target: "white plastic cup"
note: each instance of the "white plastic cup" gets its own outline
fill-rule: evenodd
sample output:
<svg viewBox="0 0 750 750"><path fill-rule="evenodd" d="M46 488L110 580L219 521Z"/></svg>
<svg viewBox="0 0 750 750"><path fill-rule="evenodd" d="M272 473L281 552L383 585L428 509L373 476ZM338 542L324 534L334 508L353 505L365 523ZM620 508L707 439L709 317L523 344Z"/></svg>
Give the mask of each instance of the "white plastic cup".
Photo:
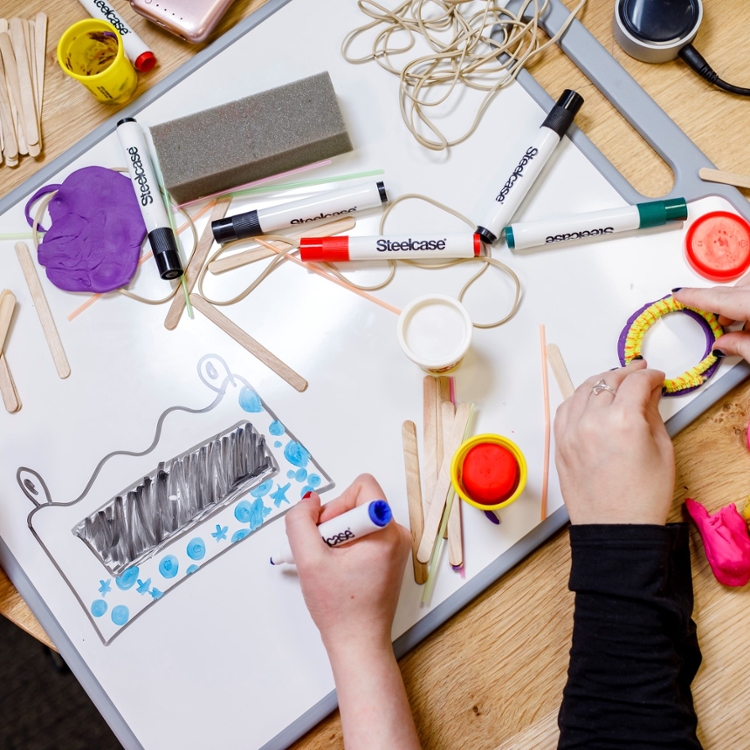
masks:
<svg viewBox="0 0 750 750"><path fill-rule="evenodd" d="M453 370L458 367L470 346L473 328L471 319L466 309L459 301L445 295L433 294L416 298L404 308L399 318L397 330L400 344L407 357L429 373L439 375Z"/></svg>

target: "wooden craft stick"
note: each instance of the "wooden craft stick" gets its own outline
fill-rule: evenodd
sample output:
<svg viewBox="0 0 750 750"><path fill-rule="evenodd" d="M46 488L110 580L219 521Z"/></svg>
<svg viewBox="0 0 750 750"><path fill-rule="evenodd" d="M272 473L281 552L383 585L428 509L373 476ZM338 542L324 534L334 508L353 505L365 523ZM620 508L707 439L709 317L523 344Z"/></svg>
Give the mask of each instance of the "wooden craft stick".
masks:
<svg viewBox="0 0 750 750"><path fill-rule="evenodd" d="M67 378L71 372L62 343L57 330L36 269L28 248L24 242L17 242L15 246L18 259L20 264L34 304L58 374L60 378Z"/></svg>
<svg viewBox="0 0 750 750"><path fill-rule="evenodd" d="M3 139L3 153L8 166L16 166L18 163L18 146L13 119L11 106L6 85L5 72L4 64L0 55L0 126L2 127Z"/></svg>
<svg viewBox="0 0 750 750"><path fill-rule="evenodd" d="M0 354L0 398L1 396L6 410L10 413L18 412L22 405L11 373L4 354Z"/></svg>
<svg viewBox="0 0 750 750"><path fill-rule="evenodd" d="M699 176L702 180L706 181L734 186L739 188L750 189L750 177L725 171L707 168L701 168L699 171Z"/></svg>
<svg viewBox="0 0 750 750"><path fill-rule="evenodd" d="M8 21L4 18L0 18L0 33L5 32L7 32L9 27L8 25Z"/></svg>
<svg viewBox="0 0 750 750"><path fill-rule="evenodd" d="M558 346L554 344L549 344L546 349L549 365L554 375L560 391L565 401L573 395L575 388L570 377Z"/></svg>
<svg viewBox="0 0 750 750"><path fill-rule="evenodd" d="M424 485L423 500L424 514L425 520L429 514L429 504L433 494L442 456L438 451L438 412L437 407L438 389L437 380L428 374L423 380L423 442L424 456L422 477Z"/></svg>
<svg viewBox="0 0 750 750"><path fill-rule="evenodd" d="M439 531L440 522L444 511L448 491L451 485L450 476L450 460L443 460L439 475L430 504L429 514L425 520L425 527L418 551L418 562L428 563L434 544ZM452 457L462 442L465 428L470 415L470 404L462 403L456 407L456 414L450 433L445 436L445 452Z"/></svg>
<svg viewBox="0 0 750 750"><path fill-rule="evenodd" d="M449 550L449 559L450 565L454 568L460 568L463 564L463 546L462 523L462 503L461 499L454 491L454 495L447 527L448 532L447 534Z"/></svg>
<svg viewBox="0 0 750 750"><path fill-rule="evenodd" d="M263 246L250 249L225 258L221 258L209 264L209 271L213 274L218 274L276 255L275 251ZM295 232L288 235L290 239L296 239L304 237L321 237L330 236L349 231L357 224L352 216L322 224L315 228L300 232ZM286 250L288 246L282 243L272 241L267 243L280 251Z"/></svg>
<svg viewBox="0 0 750 750"><path fill-rule="evenodd" d="M301 392L305 391L308 385L307 381L269 351L197 293L190 294L191 304L217 326L272 370L295 389Z"/></svg>
<svg viewBox="0 0 750 750"><path fill-rule="evenodd" d="M443 436L450 434L455 418L455 407L450 400L442 400L440 404L441 418L441 432ZM449 539L451 532L451 522L459 537L461 534L459 502L454 502L452 506L448 524L445 527L443 538ZM441 446L441 467L444 460L452 461L452 453L449 457L444 450L445 445L444 440ZM445 391L440 382L443 378L438 378L441 399L445 395Z"/></svg>
<svg viewBox="0 0 750 750"><path fill-rule="evenodd" d="M416 426L413 421L405 421L402 426L402 433L410 527L412 539L412 558L415 582L421 586L428 580L428 565L418 562L417 553L420 541L422 537L424 523L417 441Z"/></svg>
<svg viewBox="0 0 750 750"><path fill-rule="evenodd" d="M0 50L5 70L6 86L10 103L19 154L25 155L29 153L25 133L21 104L21 94L15 57L10 35L7 30L0 33Z"/></svg>
<svg viewBox="0 0 750 750"><path fill-rule="evenodd" d="M36 60L36 96L37 112L40 124L40 144L41 142L41 117L42 111L46 61L47 24L48 20L46 13L39 12L35 17L34 22L34 52Z"/></svg>
<svg viewBox="0 0 750 750"><path fill-rule="evenodd" d="M450 386L448 378L442 377L437 379L438 383L438 406L437 404L439 418L438 437L438 453L441 466L446 457L444 450L444 435L449 434L455 417L455 407L450 400ZM443 534L443 538L448 539L449 527L447 524ZM446 390L443 381L448 385L447 393L448 393L447 399L445 398Z"/></svg>
<svg viewBox="0 0 750 750"><path fill-rule="evenodd" d="M208 221L201 235L191 259L185 271L185 278L188 294L192 292L208 255L210 249L214 242L214 238L211 226L212 222L222 219L225 215L231 202L231 198L225 197L217 200L212 210ZM174 330L178 324L186 305L185 294L177 294L173 299L164 323L165 327L169 330Z"/></svg>
<svg viewBox="0 0 750 750"><path fill-rule="evenodd" d="M18 17L10 20L10 33L13 46L16 52L15 57L20 88L20 103L23 114L23 119L26 138L30 154L35 155L33 152L39 144L39 135L31 74L29 67L29 59L26 47L23 22Z"/></svg>
<svg viewBox="0 0 750 750"><path fill-rule="evenodd" d="M541 495L541 521L545 520L547 516L548 482L549 478L550 429L550 417L549 390L547 368L548 362L546 340L546 330L544 324L540 324L540 338L542 379L544 422L545 426L544 435L543 476Z"/></svg>
<svg viewBox="0 0 750 750"><path fill-rule="evenodd" d="M0 295L0 354L4 351L5 343L16 304L16 299L12 292L6 289Z"/></svg>

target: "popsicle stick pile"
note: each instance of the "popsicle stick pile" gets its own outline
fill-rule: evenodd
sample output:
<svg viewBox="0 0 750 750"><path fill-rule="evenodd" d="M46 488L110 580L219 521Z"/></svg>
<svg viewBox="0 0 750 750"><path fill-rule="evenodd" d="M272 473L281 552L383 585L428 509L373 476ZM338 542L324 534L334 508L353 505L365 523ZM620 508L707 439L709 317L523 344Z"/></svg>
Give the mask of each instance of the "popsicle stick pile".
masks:
<svg viewBox="0 0 750 750"><path fill-rule="evenodd" d="M17 167L21 155L40 156L42 149L41 118L42 110L46 53L47 15L39 12L33 20L14 18L7 20L0 17L0 166Z"/></svg>

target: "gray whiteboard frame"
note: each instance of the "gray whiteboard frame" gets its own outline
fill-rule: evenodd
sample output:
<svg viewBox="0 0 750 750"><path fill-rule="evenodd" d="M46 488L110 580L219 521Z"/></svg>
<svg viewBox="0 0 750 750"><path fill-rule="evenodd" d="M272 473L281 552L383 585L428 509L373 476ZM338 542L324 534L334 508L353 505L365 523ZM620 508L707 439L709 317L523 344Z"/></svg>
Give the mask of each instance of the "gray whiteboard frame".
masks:
<svg viewBox="0 0 750 750"><path fill-rule="evenodd" d="M735 188L704 183L696 176L699 166L714 166L580 23L575 21L561 39L560 46L675 171L675 185L669 196L683 195L690 200L709 195L721 195L750 220L750 205ZM252 14L128 106L124 108L1 200L0 214L52 179L57 173L115 130L118 119L136 114L285 5L291 0L270 0L267 4ZM119 740L127 750L144 750L141 744L4 542L0 538L0 564L50 637L73 672ZM396 640L393 648L398 659L417 645L568 523L567 510L563 506L555 512ZM750 376L750 365L743 362L710 386L682 410L665 423L672 438L724 396ZM337 694L333 690L267 743L259 750L283 750L306 733L337 707ZM633 203L644 199L578 128L573 127L570 136L574 143L626 200ZM548 109L554 101L526 70L517 80L544 109ZM552 0L550 9L541 25L550 34L564 20L568 12L559 0ZM518 5L519 0L511 0L509 6Z"/></svg>

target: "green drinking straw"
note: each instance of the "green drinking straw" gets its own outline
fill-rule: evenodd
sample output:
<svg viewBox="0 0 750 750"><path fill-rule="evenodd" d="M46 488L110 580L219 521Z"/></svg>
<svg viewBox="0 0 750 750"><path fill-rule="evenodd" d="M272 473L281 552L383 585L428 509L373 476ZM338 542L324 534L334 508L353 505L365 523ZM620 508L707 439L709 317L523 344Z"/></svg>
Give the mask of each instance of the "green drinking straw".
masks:
<svg viewBox="0 0 750 750"><path fill-rule="evenodd" d="M0 241L30 240L33 240L33 233L11 233L9 234L0 234Z"/></svg>

